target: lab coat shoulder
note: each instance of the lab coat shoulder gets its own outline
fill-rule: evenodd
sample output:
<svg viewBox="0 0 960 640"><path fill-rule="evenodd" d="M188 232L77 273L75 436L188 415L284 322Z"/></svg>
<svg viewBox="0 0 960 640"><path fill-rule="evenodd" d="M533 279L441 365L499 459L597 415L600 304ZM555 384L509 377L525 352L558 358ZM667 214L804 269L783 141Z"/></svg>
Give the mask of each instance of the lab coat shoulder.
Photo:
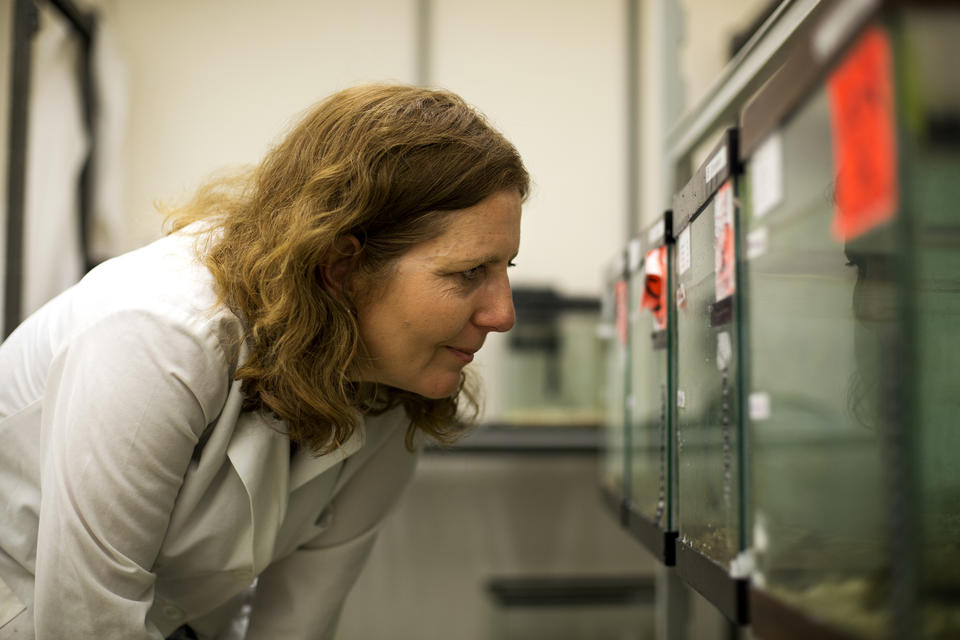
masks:
<svg viewBox="0 0 960 640"><path fill-rule="evenodd" d="M134 628L152 636L156 631L146 616L154 602L154 565L187 470L203 431L222 412L239 348L239 323L215 307L210 281L182 238L167 238L102 266L53 303L38 319L50 341L50 361L42 400L41 427L45 448L36 561L35 610L38 636L58 637L67 631L110 637L128 636ZM67 617L60 610L65 602L75 603Z"/></svg>

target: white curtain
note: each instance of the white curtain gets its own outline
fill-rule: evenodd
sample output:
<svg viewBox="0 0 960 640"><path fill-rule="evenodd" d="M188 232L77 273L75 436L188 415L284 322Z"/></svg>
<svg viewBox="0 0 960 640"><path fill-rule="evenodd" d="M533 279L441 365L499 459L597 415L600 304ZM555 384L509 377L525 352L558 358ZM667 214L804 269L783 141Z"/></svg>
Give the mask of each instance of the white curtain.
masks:
<svg viewBox="0 0 960 640"><path fill-rule="evenodd" d="M43 6L40 12L40 28L33 38L28 116L24 218L24 272L22 314L26 316L79 279L83 271L83 261L80 249L78 188L80 172L89 147L83 119L82 89L78 80L80 41L63 18Z"/></svg>
<svg viewBox="0 0 960 640"><path fill-rule="evenodd" d="M126 177L123 167L123 148L127 123L128 101L128 86L126 64L116 40L110 21L101 13L97 18L91 60L96 105L93 180L92 189L90 243L91 258L97 262L116 256L123 250L125 237L124 184Z"/></svg>
<svg viewBox="0 0 960 640"><path fill-rule="evenodd" d="M79 195L80 174L91 145L84 123L83 87L79 70L81 39L58 11L41 4L40 28L33 38L28 121L26 187L24 210L24 275L22 309L24 317L81 278L85 267L80 238ZM91 259L98 262L117 254L123 238L122 184L123 176L121 158L126 116L126 72L109 25L98 18L91 57L95 111L95 146L89 234Z"/></svg>

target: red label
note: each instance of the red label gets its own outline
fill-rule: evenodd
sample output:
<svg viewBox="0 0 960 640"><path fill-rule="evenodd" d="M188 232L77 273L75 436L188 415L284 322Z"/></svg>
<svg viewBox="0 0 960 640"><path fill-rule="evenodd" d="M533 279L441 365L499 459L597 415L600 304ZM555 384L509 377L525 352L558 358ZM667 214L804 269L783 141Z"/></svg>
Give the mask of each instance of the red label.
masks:
<svg viewBox="0 0 960 640"><path fill-rule="evenodd" d="M714 226L715 290L716 300L722 300L732 295L736 288L734 230L734 207L732 182L728 180L718 191L715 197L714 214Z"/></svg>
<svg viewBox="0 0 960 640"><path fill-rule="evenodd" d="M642 294L640 306L651 310L654 316L656 330L666 329L667 298L666 281L667 277L666 252L666 247L662 246L647 253L644 264L644 289Z"/></svg>
<svg viewBox="0 0 960 640"><path fill-rule="evenodd" d="M628 287L626 281L620 280L615 283L615 308L616 326L619 339L621 345L626 345L628 340Z"/></svg>
<svg viewBox="0 0 960 640"><path fill-rule="evenodd" d="M828 87L834 144L833 149L834 166L837 171L834 216L831 233L840 241L847 241L893 219L898 207L898 189L891 48L886 33L878 27L870 27L830 77Z"/></svg>

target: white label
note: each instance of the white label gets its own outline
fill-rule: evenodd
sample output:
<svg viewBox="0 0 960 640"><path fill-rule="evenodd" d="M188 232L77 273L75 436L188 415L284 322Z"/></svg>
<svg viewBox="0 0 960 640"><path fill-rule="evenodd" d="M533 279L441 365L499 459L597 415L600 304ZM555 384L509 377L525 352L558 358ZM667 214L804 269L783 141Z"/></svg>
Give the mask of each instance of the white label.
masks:
<svg viewBox="0 0 960 640"><path fill-rule="evenodd" d="M705 168L705 182L709 182L727 166L727 148L724 144L707 164Z"/></svg>
<svg viewBox="0 0 960 640"><path fill-rule="evenodd" d="M662 219L661 221L651 228L648 233L648 243L652 245L657 243L664 235L665 223Z"/></svg>
<svg viewBox="0 0 960 640"><path fill-rule="evenodd" d="M761 554L767 550L769 546L769 536L767 531L765 514L757 508L754 516L753 535L752 546L756 551Z"/></svg>
<svg viewBox="0 0 960 640"><path fill-rule="evenodd" d="M717 368L722 371L728 367L732 358L732 346L730 336L728 332L724 331L717 335Z"/></svg>
<svg viewBox="0 0 960 640"><path fill-rule="evenodd" d="M634 238L628 245L628 268L631 274L639 268L641 261L641 252L640 239Z"/></svg>
<svg viewBox="0 0 960 640"><path fill-rule="evenodd" d="M615 326L611 323L598 323L596 326L596 335L597 339L602 341L613 340L616 336Z"/></svg>
<svg viewBox="0 0 960 640"><path fill-rule="evenodd" d="M751 196L753 208L753 217L758 218L763 216L782 202L783 198L783 162L782 139L779 133L774 133L765 140L755 153L751 162L750 171Z"/></svg>
<svg viewBox="0 0 960 640"><path fill-rule="evenodd" d="M678 272L681 275L691 268L691 263L690 228L689 226L680 233L677 242L677 250Z"/></svg>
<svg viewBox="0 0 960 640"><path fill-rule="evenodd" d="M760 227L748 233L746 240L746 251L748 260L754 259L767 253L769 242L769 236L767 227Z"/></svg>
<svg viewBox="0 0 960 640"><path fill-rule="evenodd" d="M685 407L685 393L682 389L678 389L677 394L677 405L680 409Z"/></svg>
<svg viewBox="0 0 960 640"><path fill-rule="evenodd" d="M756 565L754 557L753 551L748 549L739 553L730 563L730 577L737 579L748 579L753 573Z"/></svg>
<svg viewBox="0 0 960 640"><path fill-rule="evenodd" d="M768 419L771 414L771 403L769 394L765 392L754 392L749 395L748 403L749 405L749 416L751 420L760 421Z"/></svg>

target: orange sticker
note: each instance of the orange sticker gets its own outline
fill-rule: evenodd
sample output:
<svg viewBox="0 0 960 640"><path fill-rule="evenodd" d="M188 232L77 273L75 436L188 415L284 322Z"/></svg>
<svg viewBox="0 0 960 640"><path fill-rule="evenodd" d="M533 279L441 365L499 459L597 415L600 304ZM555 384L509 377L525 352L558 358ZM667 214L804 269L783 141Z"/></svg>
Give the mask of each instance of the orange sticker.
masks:
<svg viewBox="0 0 960 640"><path fill-rule="evenodd" d="M850 240L893 219L898 207L898 188L891 47L886 33L878 27L870 27L846 57L833 72L828 81L828 88L833 136L833 159L837 174L832 234L840 241Z"/></svg>
<svg viewBox="0 0 960 640"><path fill-rule="evenodd" d="M734 221L734 208L732 183L729 179L718 191L715 197L714 214L714 226L715 290L716 300L722 300L732 295L736 288L735 270Z"/></svg>
<svg viewBox="0 0 960 640"><path fill-rule="evenodd" d="M619 339L621 345L626 345L628 340L628 288L625 280L618 280L615 285L615 308L616 326Z"/></svg>
<svg viewBox="0 0 960 640"><path fill-rule="evenodd" d="M651 310L654 316L654 325L656 330L666 329L667 298L666 279L666 247L662 246L647 252L644 263L644 288L640 306Z"/></svg>

